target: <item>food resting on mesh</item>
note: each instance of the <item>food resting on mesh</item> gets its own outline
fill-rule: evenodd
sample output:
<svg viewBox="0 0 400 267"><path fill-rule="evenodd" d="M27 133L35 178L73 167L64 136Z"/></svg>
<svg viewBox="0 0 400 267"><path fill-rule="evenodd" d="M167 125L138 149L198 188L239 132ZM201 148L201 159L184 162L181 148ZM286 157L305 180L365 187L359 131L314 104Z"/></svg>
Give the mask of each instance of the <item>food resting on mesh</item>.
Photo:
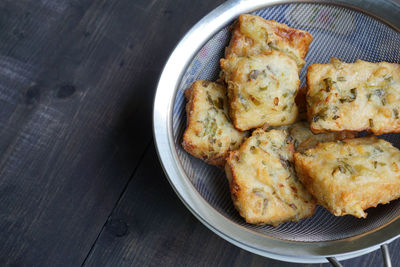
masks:
<svg viewBox="0 0 400 267"><path fill-rule="evenodd" d="M312 216L318 203L336 216L351 215L365 218L367 208L387 203L400 197L400 151L386 141L373 137L358 138L358 132L365 130L378 134L400 131L400 65L386 62L372 63L359 60L354 63L345 63L333 58L329 64L312 64L307 71L307 87L300 88L299 72L305 63L304 59L313 38L308 32L256 16L244 14L232 25L232 36L221 63L220 79L216 82L196 81L185 93L187 100L187 127L184 134L183 148L194 156L221 168L225 168L234 205L246 222L259 225L268 224L275 226L284 222L295 221Z"/></svg>

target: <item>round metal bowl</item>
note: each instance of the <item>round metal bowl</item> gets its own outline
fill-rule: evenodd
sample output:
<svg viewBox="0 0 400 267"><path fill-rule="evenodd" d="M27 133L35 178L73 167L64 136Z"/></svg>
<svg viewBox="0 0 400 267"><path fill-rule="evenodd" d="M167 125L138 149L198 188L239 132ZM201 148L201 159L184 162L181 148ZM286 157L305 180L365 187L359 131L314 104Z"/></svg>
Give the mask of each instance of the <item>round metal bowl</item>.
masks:
<svg viewBox="0 0 400 267"><path fill-rule="evenodd" d="M201 48L207 43L227 33L227 27L241 14L274 8L279 14L281 5L284 9L291 5L308 3L303 5L326 5L343 10L349 10L350 14L361 14L355 19L363 19L374 32L384 31L392 42L385 46L391 51L389 60L399 63L400 27L400 5L387 1L318 1L295 1L253 0L231 1L226 2L211 12L194 26L179 43L168 60L160 78L155 98L153 119L154 135L159 157L170 184L187 208L206 226L224 239L244 249L263 256L283 261L307 263L317 263L326 262L328 257L335 257L340 260L352 258L378 249L382 244L389 243L400 235L400 200L376 211L371 213L370 218L362 222L362 227L352 229L358 222L354 219L339 219L337 226L344 226L349 223L345 234L333 232L323 237L316 237L316 233L322 233L311 228L313 224L336 219L322 209L318 210L316 217L302 238L296 238L297 225L289 224L280 228L250 226L238 217L233 208L223 204L229 211L224 212L220 205L212 200L219 196L208 197L193 181L201 174L222 176L221 171L215 170L199 161L192 163L198 167L189 171L188 163L182 160L183 154L180 144L179 127L181 128L184 115L182 92L190 81L186 74L194 69L193 62L197 54L204 52ZM386 50L383 48L371 57L369 61L386 59ZM400 148L400 139L397 134L384 137ZM351 53L357 54L357 49L348 44L348 53L351 60ZM344 42L339 31L334 42ZM313 63L323 63L324 59L318 58L317 52ZM216 186L223 187L225 182L220 181ZM266 16L272 13L259 11ZM315 36L314 43L319 44ZM215 56L222 53L214 52ZM304 68L301 77L305 74Z"/></svg>

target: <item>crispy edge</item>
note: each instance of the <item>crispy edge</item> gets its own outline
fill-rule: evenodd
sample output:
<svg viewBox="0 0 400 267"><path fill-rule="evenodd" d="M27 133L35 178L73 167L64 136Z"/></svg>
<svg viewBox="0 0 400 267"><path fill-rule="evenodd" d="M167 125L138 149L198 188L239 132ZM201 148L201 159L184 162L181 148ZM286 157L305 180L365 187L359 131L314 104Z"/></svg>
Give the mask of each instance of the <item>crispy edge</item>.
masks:
<svg viewBox="0 0 400 267"><path fill-rule="evenodd" d="M376 207L380 204L386 204L400 197L400 183L394 184L384 184L386 183L378 184L375 183L364 187L362 191L353 192L345 191L339 197L336 193L336 198L340 204L341 202L346 207L343 209L337 209L334 211L341 215L334 215L339 216L348 215L352 215L359 218L366 218L368 214L364 211L369 208ZM351 209L347 209L347 205L350 205L352 199L360 199L360 208L363 212L355 212Z"/></svg>
<svg viewBox="0 0 400 267"><path fill-rule="evenodd" d="M229 45L225 49L225 57L234 56L236 55L239 48L245 49L246 37L241 33L240 29L240 25L243 21L248 19L255 18L263 22L261 23L272 25L275 34L280 37L283 41L287 41L289 45L299 51L299 54L303 62L308 52L310 43L314 40L312 34L304 30L294 28L290 27L286 24L280 23L274 20L267 20L261 17L247 14L241 14L238 20L236 20L231 28L232 36ZM253 43L253 40L251 39L246 41ZM304 61L303 63L299 68L300 69L304 65Z"/></svg>
<svg viewBox="0 0 400 267"><path fill-rule="evenodd" d="M275 20L271 20L271 23L279 29L276 33L276 34L283 39L289 41L289 43L293 45L300 53L301 58L303 59L306 57L309 47L310 43L313 41L313 37L311 33L308 32L303 30L290 27L288 25L277 22Z"/></svg>
<svg viewBox="0 0 400 267"><path fill-rule="evenodd" d="M183 137L182 146L188 153L195 157L203 160L209 164L214 165L220 168L224 168L225 164L225 159L227 155L226 154L218 157L212 157L210 158L204 155L200 157L196 155L195 151L197 147L191 140L188 133L188 129L190 125L193 120L193 116L194 104L196 98L198 94L197 90L197 86L202 86L198 84L206 81L199 80L201 81L195 81L190 88L185 91L185 97L187 101L186 106L187 121L186 122L186 129Z"/></svg>
<svg viewBox="0 0 400 267"><path fill-rule="evenodd" d="M228 102L228 107L229 116L231 120L233 125L237 130L242 131L247 131L251 129L253 128L251 128L241 127L240 122L239 124L238 118L235 111L237 109L235 100L237 97L237 90L231 89L230 90L230 86L237 86L233 83L235 82L228 81L226 83ZM221 72L220 77L223 77L225 81L225 69L229 69L229 66L227 64L228 59L222 58L221 57L220 62Z"/></svg>
<svg viewBox="0 0 400 267"><path fill-rule="evenodd" d="M313 108L308 100L310 97L311 84L313 69L316 68L317 68L323 64L312 64L307 68L306 81L306 109L307 119L310 125L310 128L313 133L317 133L324 132L316 128L313 128L312 117L313 117L312 108Z"/></svg>
<svg viewBox="0 0 400 267"><path fill-rule="evenodd" d="M231 38L229 44L225 48L224 56L227 58L231 56L235 56L236 55L233 48L240 47L244 47L244 45L239 44L245 41L245 39L243 35L242 35L240 31L240 27L239 22L240 18L239 16L239 20L235 20L235 21L231 27L230 29L231 33Z"/></svg>
<svg viewBox="0 0 400 267"><path fill-rule="evenodd" d="M226 159L225 170L226 176L228 180L231 194L231 197L234 205L236 209L239 213L241 217L242 217L249 223L255 223L255 222L247 220L247 216L246 215L239 199L241 197L242 193L241 187L238 185L236 176L234 171L232 167L231 166L231 160L232 162L234 157L238 157L240 152L238 151L232 151L234 152L229 152L228 156Z"/></svg>

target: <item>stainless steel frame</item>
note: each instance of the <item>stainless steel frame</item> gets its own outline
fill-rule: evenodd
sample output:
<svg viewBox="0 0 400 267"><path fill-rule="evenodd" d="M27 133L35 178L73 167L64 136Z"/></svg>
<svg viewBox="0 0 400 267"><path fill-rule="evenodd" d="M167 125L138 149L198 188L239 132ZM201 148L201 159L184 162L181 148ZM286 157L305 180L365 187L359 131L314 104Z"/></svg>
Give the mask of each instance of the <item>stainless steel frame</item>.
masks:
<svg viewBox="0 0 400 267"><path fill-rule="evenodd" d="M316 263L327 262L327 257L335 257L339 260L343 260L366 254L379 248L382 244L389 243L400 236L400 222L399 218L370 232L347 239L324 242L297 242L268 238L234 223L223 216L205 201L190 182L179 162L172 135L172 112L177 89L186 68L200 48L219 30L233 21L239 14L251 12L258 9L279 4L299 2L315 2L346 6L368 14L383 21L399 31L400 25L399 13L400 5L389 1L385 2L371 0L363 1L359 0L343 1L290 1L268 0L229 0L211 12L196 24L181 40L171 55L167 62L160 78L154 102L153 127L155 140L160 160L171 185L184 204L201 222L218 235L230 242L244 249L263 256L284 261L302 263Z"/></svg>

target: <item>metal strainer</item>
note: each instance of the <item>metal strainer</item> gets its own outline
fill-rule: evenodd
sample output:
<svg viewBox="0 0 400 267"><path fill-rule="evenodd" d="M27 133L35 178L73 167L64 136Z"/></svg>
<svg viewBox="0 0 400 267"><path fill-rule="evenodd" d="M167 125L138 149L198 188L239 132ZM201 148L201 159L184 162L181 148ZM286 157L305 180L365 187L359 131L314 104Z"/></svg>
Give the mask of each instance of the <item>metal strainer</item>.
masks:
<svg viewBox="0 0 400 267"><path fill-rule="evenodd" d="M249 251L275 259L294 262L311 263L326 262L328 258L335 257L340 260L351 258L370 252L395 239L400 235L400 200L368 210L368 219L358 219L352 216L336 217L319 206L314 216L296 223L286 223L276 227L268 226L256 226L248 224L238 215L232 203L227 180L223 171L194 158L185 152L181 146L182 137L186 124L184 92L194 81L200 79L215 80L219 72L219 61L229 40L230 35L228 27L239 14L251 13L308 31L314 36L306 60L307 64L302 70L300 78L304 84L307 65L315 63L327 63L331 57L337 57L346 62L353 62L358 59L374 62L384 61L400 63L400 5L392 2L368 1L318 1L296 2L257 0L244 0L240 1L228 1L213 11L192 28L177 46L167 63L160 79L154 105L154 133L160 159L173 188L184 203L195 216L213 231L225 239ZM400 147L400 139L398 134L387 134L382 137L392 142L395 146Z"/></svg>

